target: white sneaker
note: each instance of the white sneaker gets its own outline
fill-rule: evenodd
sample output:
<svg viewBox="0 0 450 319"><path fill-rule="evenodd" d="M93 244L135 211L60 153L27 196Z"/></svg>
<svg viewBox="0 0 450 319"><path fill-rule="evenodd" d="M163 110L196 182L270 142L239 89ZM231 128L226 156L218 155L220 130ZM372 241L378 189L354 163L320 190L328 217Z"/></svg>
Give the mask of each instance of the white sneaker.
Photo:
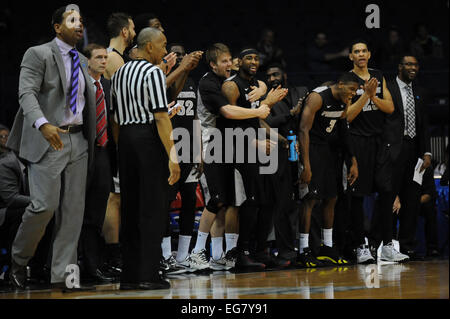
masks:
<svg viewBox="0 0 450 319"><path fill-rule="evenodd" d="M409 256L403 254L396 250L392 242L388 244L383 246L381 250L380 260L384 261L395 262L405 262L409 260Z"/></svg>
<svg viewBox="0 0 450 319"><path fill-rule="evenodd" d="M168 266L167 269L165 271L166 275L173 275L185 273L187 270L185 267L178 264L173 256L172 256L167 259L163 262Z"/></svg>
<svg viewBox="0 0 450 319"><path fill-rule="evenodd" d="M191 252L191 253L188 258L189 260L190 268L194 269L195 270L201 270L208 269L209 267L209 263L206 256L206 251L207 250L203 249L198 253Z"/></svg>
<svg viewBox="0 0 450 319"><path fill-rule="evenodd" d="M362 245L356 249L357 261L358 264L370 264L375 262L375 260L372 255L368 246L366 245Z"/></svg>
<svg viewBox="0 0 450 319"><path fill-rule="evenodd" d="M183 261L179 262L177 260L177 265L181 267L185 268L186 272L194 272L197 270L190 267L190 263L189 254Z"/></svg>
<svg viewBox="0 0 450 319"><path fill-rule="evenodd" d="M209 268L213 269L214 270L227 270L231 268L227 268L227 261L222 253L222 257L216 260L211 257L209 263Z"/></svg>

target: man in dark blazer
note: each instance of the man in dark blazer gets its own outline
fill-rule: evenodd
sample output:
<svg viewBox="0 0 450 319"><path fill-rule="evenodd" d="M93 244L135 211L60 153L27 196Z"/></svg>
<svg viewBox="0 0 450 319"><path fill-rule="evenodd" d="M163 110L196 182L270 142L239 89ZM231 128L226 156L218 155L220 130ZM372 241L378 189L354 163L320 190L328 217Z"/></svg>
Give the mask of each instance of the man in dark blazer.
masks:
<svg viewBox="0 0 450 319"><path fill-rule="evenodd" d="M78 5L68 5L55 11L52 17L52 24L57 37L50 42L27 50L22 61L19 82L19 108L6 146L19 152L19 157L27 161L28 174L31 202L27 207L12 247L12 266L10 276L12 284L18 288L24 288L27 264L33 256L38 245L51 218L55 214L54 239L52 248L51 283L58 287L65 288L67 266L77 264L77 246L83 218L88 162L93 160L95 133L95 92L89 81L86 58L76 50L76 44L83 38L83 24Z"/></svg>
<svg viewBox="0 0 450 319"><path fill-rule="evenodd" d="M97 110L96 129L96 139L93 164L89 171L88 176L83 225L80 237L79 250L82 261L82 270L81 275L83 282L106 282L113 281L114 277L107 273L100 267L102 252L102 227L104 222L109 194L113 184L112 176L115 174L114 169L116 147L113 138L110 120L110 105L109 101L110 85L110 81L102 77L105 71L108 57L107 51L105 47L91 42L84 50L84 54L88 59L88 70L90 77L89 84L95 88L96 92L96 106Z"/></svg>
<svg viewBox="0 0 450 319"><path fill-rule="evenodd" d="M399 196L402 208L399 215L400 223L398 238L401 252L414 258L415 238L420 202L420 189L421 185L413 180L414 170L419 158L423 160L420 170L422 172L431 165L430 138L427 115L427 96L426 91L415 83L419 68L418 60L413 55L405 55L401 58L398 68L398 76L387 84L391 93L395 108L394 112L386 117L385 140L391 144L391 154L393 162L393 191Z"/></svg>

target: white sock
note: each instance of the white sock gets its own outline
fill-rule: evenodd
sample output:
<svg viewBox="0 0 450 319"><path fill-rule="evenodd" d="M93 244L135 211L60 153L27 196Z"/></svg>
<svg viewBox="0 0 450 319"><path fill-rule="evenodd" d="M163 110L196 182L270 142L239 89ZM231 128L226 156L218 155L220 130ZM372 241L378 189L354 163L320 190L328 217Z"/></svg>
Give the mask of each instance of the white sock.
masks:
<svg viewBox="0 0 450 319"><path fill-rule="evenodd" d="M222 257L223 251L223 237L212 237L211 240L212 257L214 260L218 260Z"/></svg>
<svg viewBox="0 0 450 319"><path fill-rule="evenodd" d="M232 249L236 247L237 245L239 234L231 233L225 233L226 247L226 252L227 252Z"/></svg>
<svg viewBox="0 0 450 319"><path fill-rule="evenodd" d="M303 253L304 249L309 247L309 234L305 233L300 233L300 238L299 243L300 253Z"/></svg>
<svg viewBox="0 0 450 319"><path fill-rule="evenodd" d="M193 236L189 236L179 235L178 246L177 254L176 258L177 262L181 262L185 260L187 257L189 253L189 249L191 238Z"/></svg>
<svg viewBox="0 0 450 319"><path fill-rule="evenodd" d="M192 252L197 253L198 253L203 249L205 249L206 243L209 233L205 233L200 231L198 231L197 239L195 247Z"/></svg>
<svg viewBox="0 0 450 319"><path fill-rule="evenodd" d="M171 250L171 238L170 236L168 237L164 237L162 241L161 248L162 248L162 252L164 259L168 259L171 255L172 251Z"/></svg>
<svg viewBox="0 0 450 319"><path fill-rule="evenodd" d="M332 237L332 228L330 229L322 229L322 232L323 244L329 247L332 247L333 242Z"/></svg>

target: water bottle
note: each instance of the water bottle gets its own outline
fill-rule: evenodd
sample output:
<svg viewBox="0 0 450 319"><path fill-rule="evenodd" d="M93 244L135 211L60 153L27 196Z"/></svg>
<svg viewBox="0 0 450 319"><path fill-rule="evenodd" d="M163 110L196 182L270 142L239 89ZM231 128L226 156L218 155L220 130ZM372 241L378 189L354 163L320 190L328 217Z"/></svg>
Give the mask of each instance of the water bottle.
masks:
<svg viewBox="0 0 450 319"><path fill-rule="evenodd" d="M288 156L289 161L296 162L298 159L298 155L295 147L297 142L297 137L293 132L291 129L289 132L289 136L288 134L287 139L289 142L289 158Z"/></svg>

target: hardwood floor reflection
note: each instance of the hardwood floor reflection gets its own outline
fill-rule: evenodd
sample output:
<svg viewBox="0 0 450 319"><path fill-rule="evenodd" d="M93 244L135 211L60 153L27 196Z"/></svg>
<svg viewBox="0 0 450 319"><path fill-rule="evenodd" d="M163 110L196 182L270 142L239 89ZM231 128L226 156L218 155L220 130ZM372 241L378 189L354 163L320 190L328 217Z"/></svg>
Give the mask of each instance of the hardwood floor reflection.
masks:
<svg viewBox="0 0 450 319"><path fill-rule="evenodd" d="M438 261L411 262L404 264L355 265L344 267L313 269L292 269L280 271L273 271L246 273L216 272L200 274L184 274L170 277L171 289L155 291L120 291L118 284L96 286L97 291L78 293L65 293L49 290L17 292L6 292L0 293L0 299L63 299L70 298L81 299L128 298L139 299L143 298L160 299L411 299L449 299L449 264L447 259Z"/></svg>

